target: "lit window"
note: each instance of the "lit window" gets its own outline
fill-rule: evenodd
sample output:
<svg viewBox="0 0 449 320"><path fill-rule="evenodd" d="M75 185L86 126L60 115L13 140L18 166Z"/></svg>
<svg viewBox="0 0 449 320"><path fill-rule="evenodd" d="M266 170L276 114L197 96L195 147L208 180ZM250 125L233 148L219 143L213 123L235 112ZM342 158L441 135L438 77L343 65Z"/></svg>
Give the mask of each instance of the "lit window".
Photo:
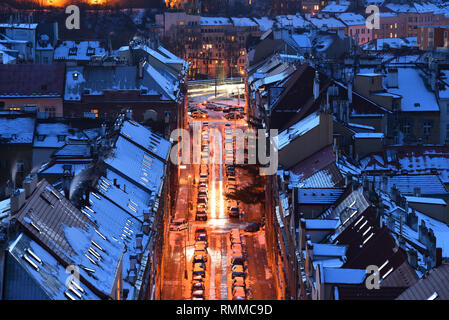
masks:
<svg viewBox="0 0 449 320"><path fill-rule="evenodd" d="M98 118L98 109L91 109L90 112L94 114L95 114L95 118Z"/></svg>

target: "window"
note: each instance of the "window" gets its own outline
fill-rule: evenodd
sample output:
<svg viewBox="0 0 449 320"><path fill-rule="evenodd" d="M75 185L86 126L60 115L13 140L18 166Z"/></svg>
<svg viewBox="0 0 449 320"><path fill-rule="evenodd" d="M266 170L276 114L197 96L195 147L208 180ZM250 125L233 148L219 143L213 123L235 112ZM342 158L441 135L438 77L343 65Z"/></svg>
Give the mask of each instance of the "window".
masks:
<svg viewBox="0 0 449 320"><path fill-rule="evenodd" d="M17 172L22 173L26 170L24 170L24 165L25 165L23 160L19 160L18 162L17 160Z"/></svg>
<svg viewBox="0 0 449 320"><path fill-rule="evenodd" d="M411 133L411 124L408 122L407 122L403 124L401 129L404 134L407 135Z"/></svg>
<svg viewBox="0 0 449 320"><path fill-rule="evenodd" d="M50 117L56 117L56 108L54 107L45 107L45 112L47 112L49 118Z"/></svg>
<svg viewBox="0 0 449 320"><path fill-rule="evenodd" d="M429 135L431 134L432 126L432 122L430 121L425 121L423 125L423 131L424 135Z"/></svg>
<svg viewBox="0 0 449 320"><path fill-rule="evenodd" d="M37 135L37 140L40 141L44 141L46 136L44 135ZM449 109L449 104L448 106L448 111Z"/></svg>
<svg viewBox="0 0 449 320"><path fill-rule="evenodd" d="M60 135L56 136L58 137L58 142L64 142L66 137L65 135Z"/></svg>
<svg viewBox="0 0 449 320"><path fill-rule="evenodd" d="M91 109L90 112L95 115L95 118L98 118L98 109Z"/></svg>

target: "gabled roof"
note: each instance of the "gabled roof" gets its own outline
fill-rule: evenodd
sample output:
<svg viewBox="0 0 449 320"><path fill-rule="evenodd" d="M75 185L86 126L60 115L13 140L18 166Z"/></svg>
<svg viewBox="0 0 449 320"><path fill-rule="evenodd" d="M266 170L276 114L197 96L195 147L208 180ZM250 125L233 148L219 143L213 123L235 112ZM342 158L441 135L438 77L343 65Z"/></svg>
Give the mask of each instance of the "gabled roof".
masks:
<svg viewBox="0 0 449 320"><path fill-rule="evenodd" d="M106 158L105 163L114 171L140 188L150 193L158 193L162 184L165 172L165 166L163 162L143 149L121 136L118 136L114 150L110 157ZM113 180L112 178L108 176L109 180Z"/></svg>
<svg viewBox="0 0 449 320"><path fill-rule="evenodd" d="M1 143L16 144L33 144L33 139L35 127L35 119L31 117L0 117L0 139Z"/></svg>
<svg viewBox="0 0 449 320"><path fill-rule="evenodd" d="M403 292L396 300L427 300L434 295L434 300L449 300L449 265L444 264L432 270L431 270L427 276L417 282L412 286Z"/></svg>
<svg viewBox="0 0 449 320"><path fill-rule="evenodd" d="M8 259L14 259L17 265L33 280L36 287L32 288L32 294L27 286L20 287L21 281L7 276L4 282L3 298L9 300L35 299L36 295L40 295L40 299L64 300L72 299L79 300L77 293L80 294L83 300L97 300L100 298L92 292L89 288L82 283L77 283L83 293L73 284L71 289L66 288L66 282L69 278L65 267L57 260L45 249L25 234L21 233L14 239L6 251L9 253Z"/></svg>
<svg viewBox="0 0 449 320"><path fill-rule="evenodd" d="M143 126L131 120L124 121L120 130L120 134L143 149L147 152L157 157L164 162L167 162L171 145L171 143L158 134L154 132L150 129Z"/></svg>
<svg viewBox="0 0 449 320"><path fill-rule="evenodd" d="M42 180L38 183L37 187L25 204L14 217L21 224L27 235L37 242L65 267L69 265L76 265L80 267L81 280L92 290L103 298L109 296L115 283L116 269L122 259L124 244L110 235L108 231L98 225L95 219L78 210L72 203L57 191L46 181ZM101 226L108 225L107 221L101 220Z"/></svg>
<svg viewBox="0 0 449 320"><path fill-rule="evenodd" d="M295 186L305 188L331 188L339 185L343 179L343 177L335 163L336 157L332 145L329 145L300 162L290 169L291 183Z"/></svg>

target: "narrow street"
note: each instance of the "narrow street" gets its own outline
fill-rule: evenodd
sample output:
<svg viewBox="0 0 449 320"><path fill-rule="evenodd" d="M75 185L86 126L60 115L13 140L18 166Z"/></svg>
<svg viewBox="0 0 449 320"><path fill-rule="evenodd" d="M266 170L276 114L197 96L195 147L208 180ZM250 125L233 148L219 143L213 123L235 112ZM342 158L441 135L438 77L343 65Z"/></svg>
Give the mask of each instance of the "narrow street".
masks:
<svg viewBox="0 0 449 320"><path fill-rule="evenodd" d="M247 108L244 98L221 92L217 99L211 99L210 89L204 91L209 103L220 106L217 110L204 107L205 98L198 94L190 101L190 107L199 107L207 112L207 118L196 119L190 115L186 120L192 130L193 121L201 121L201 164L189 164L179 166L180 179L173 220L165 222L167 226L173 226L174 221L186 222L178 231L176 226L171 228L164 240L163 275L160 299L167 300L197 298L198 292L192 289L194 271L198 273L197 265L192 262L197 256L198 243L195 238L196 228L205 228L207 235L207 258L202 279L193 281L202 283L203 289L200 299L213 300L226 300L235 298L233 282L239 274L233 274L231 260L240 254L236 247L241 251L245 261L243 277L244 299L260 299L271 300L277 298L272 273L267 260L264 228L254 232L247 232L243 229L251 222L261 223L263 214L263 204L248 205L241 202L226 199L225 195L230 189L249 184L255 178L248 175L246 171L233 165L235 158L235 144L230 133L237 129L247 130ZM230 120L226 119L224 110L233 106L240 107L243 118ZM233 229L240 234L241 243L231 246L230 234ZM196 215L203 207L208 217L206 221L198 221ZM229 217L230 207L238 207L240 217ZM206 205L200 203L199 197L201 193L205 196Z"/></svg>

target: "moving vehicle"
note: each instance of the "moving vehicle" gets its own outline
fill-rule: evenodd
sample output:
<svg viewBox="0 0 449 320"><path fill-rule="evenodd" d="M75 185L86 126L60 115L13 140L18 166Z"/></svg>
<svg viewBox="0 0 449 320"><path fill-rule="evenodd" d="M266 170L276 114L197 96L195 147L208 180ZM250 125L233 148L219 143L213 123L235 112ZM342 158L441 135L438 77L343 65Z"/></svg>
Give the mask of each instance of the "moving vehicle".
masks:
<svg viewBox="0 0 449 320"><path fill-rule="evenodd" d="M195 231L195 237L196 239L199 235L203 234L207 236L207 230L204 228L196 228Z"/></svg>
<svg viewBox="0 0 449 320"><path fill-rule="evenodd" d="M206 211L197 211L195 216L195 220L198 221L206 221L207 219L207 215Z"/></svg>
<svg viewBox="0 0 449 320"><path fill-rule="evenodd" d="M232 217L237 217L237 219L240 215L239 214L239 208L235 206L234 206L230 208L229 211L229 216Z"/></svg>

